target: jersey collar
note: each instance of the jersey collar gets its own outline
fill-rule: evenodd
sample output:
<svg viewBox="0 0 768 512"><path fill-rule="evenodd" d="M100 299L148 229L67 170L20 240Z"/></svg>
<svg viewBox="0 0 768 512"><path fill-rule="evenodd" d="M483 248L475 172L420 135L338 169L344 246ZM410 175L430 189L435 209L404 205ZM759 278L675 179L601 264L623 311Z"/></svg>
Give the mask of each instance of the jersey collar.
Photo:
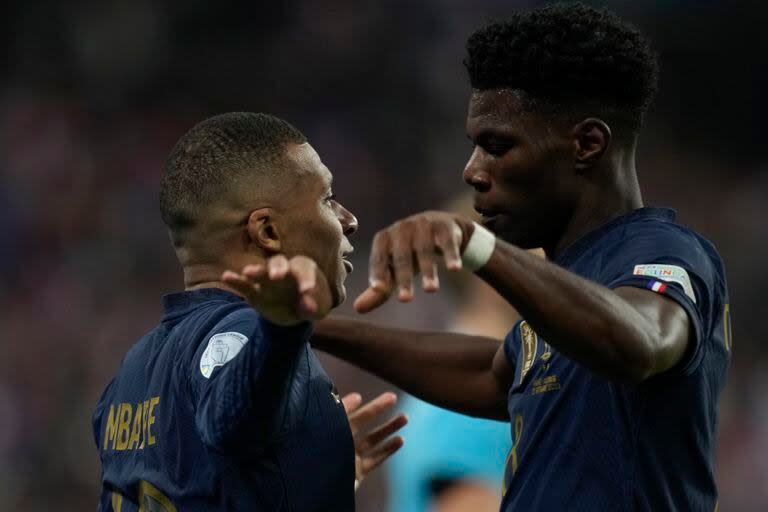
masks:
<svg viewBox="0 0 768 512"><path fill-rule="evenodd" d="M192 290L168 294L163 296L163 304L166 317L179 315L185 313L203 303L213 301L223 301L233 303L243 301L243 298L231 292L218 288L203 288Z"/></svg>

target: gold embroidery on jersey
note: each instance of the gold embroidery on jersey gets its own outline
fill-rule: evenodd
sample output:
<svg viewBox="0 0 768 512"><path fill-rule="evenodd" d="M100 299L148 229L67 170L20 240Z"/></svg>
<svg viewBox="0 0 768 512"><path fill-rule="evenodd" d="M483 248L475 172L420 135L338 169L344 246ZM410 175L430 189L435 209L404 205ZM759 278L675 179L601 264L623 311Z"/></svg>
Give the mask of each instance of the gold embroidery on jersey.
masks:
<svg viewBox="0 0 768 512"><path fill-rule="evenodd" d="M555 391L560 390L561 386L556 375L548 375L542 378L535 379L532 384L532 389L531 393L535 395L551 391Z"/></svg>
<svg viewBox="0 0 768 512"><path fill-rule="evenodd" d="M544 343L544 349L542 355L540 356L541 360L545 362L549 360L550 359L552 355L551 347L545 340Z"/></svg>
<svg viewBox="0 0 768 512"><path fill-rule="evenodd" d="M535 361L536 357L538 342L538 336L530 325L524 320L520 325L521 348L522 362L520 376L520 382L522 383L526 375L533 365Z"/></svg>

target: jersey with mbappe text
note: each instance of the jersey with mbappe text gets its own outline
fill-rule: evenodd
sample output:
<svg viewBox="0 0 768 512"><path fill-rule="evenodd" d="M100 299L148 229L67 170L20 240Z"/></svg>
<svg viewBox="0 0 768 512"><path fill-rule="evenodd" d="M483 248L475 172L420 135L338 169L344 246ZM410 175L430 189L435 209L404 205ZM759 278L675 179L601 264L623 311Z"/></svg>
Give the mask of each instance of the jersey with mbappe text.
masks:
<svg viewBox="0 0 768 512"><path fill-rule="evenodd" d="M108 385L94 413L94 433L102 464L102 492L98 509L103 512L244 511L354 511L354 448L346 413L333 386L307 342L311 332L309 324L285 328L267 322L238 296L219 289L204 289L165 296L165 318L127 353L115 379Z"/></svg>
<svg viewBox="0 0 768 512"><path fill-rule="evenodd" d="M516 374L507 399L514 445L507 460L502 510L625 511L714 511L718 497L713 475L718 396L724 387L731 346L729 306L723 265L714 247L699 235L675 223L673 210L644 208L611 221L572 244L556 262L566 269L612 289L627 286L644 288L672 299L686 311L692 328L691 342L683 359L675 368L635 385L610 382L557 352L526 320L517 323L505 340L505 352Z"/></svg>

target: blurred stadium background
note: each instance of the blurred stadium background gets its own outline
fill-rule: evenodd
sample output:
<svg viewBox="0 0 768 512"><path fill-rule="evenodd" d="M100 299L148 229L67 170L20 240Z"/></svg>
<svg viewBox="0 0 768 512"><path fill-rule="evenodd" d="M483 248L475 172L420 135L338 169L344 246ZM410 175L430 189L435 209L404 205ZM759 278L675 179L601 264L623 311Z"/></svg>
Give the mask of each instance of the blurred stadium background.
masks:
<svg viewBox="0 0 768 512"><path fill-rule="evenodd" d="M0 63L0 393L0 511L94 510L98 483L98 463L89 422L94 403L128 347L159 318L161 294L180 288L181 278L157 212L158 172L173 142L194 123L211 114L234 110L263 111L282 116L304 131L334 173L336 194L360 219L350 292L363 290L368 244L374 231L403 215L443 204L464 190L460 172L470 150L463 128L468 87L461 63L466 36L483 22L541 2L498 0L205 2L201 0L108 0L85 2L11 2L0 8L0 36L5 51ZM675 206L682 220L714 241L724 257L729 274L735 343L729 381L721 403L718 468L722 512L768 511L768 301L768 145L763 134L768 105L766 64L768 3L717 1L599 1L636 23L653 39L662 63L660 94L648 117L640 145L639 168L647 204ZM453 326L458 304L450 292L408 305L388 305L375 318L410 327ZM368 397L387 386L337 361L326 359L329 372L343 391L361 390ZM383 511L388 499L387 474L381 471L360 490L358 511ZM418 450L423 440L408 438L404 450Z"/></svg>

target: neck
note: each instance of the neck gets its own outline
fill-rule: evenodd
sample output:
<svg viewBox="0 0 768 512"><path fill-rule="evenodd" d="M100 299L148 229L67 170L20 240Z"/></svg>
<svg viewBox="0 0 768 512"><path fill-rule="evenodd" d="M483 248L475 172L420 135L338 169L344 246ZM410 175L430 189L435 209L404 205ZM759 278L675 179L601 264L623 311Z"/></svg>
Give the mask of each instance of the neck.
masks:
<svg viewBox="0 0 768 512"><path fill-rule="evenodd" d="M242 297L242 294L232 287L220 280L221 276L225 269L218 265L212 264L191 264L184 266L184 287L185 291L195 290L205 288L217 288L225 290Z"/></svg>
<svg viewBox="0 0 768 512"><path fill-rule="evenodd" d="M555 259L562 254L565 249L578 239L593 230L611 220L642 207L643 201L635 169L634 146L625 151L616 151L606 163L607 167L595 173L598 177L593 184L589 185L588 191L583 195L566 225L562 235L553 247L546 249L547 257Z"/></svg>

